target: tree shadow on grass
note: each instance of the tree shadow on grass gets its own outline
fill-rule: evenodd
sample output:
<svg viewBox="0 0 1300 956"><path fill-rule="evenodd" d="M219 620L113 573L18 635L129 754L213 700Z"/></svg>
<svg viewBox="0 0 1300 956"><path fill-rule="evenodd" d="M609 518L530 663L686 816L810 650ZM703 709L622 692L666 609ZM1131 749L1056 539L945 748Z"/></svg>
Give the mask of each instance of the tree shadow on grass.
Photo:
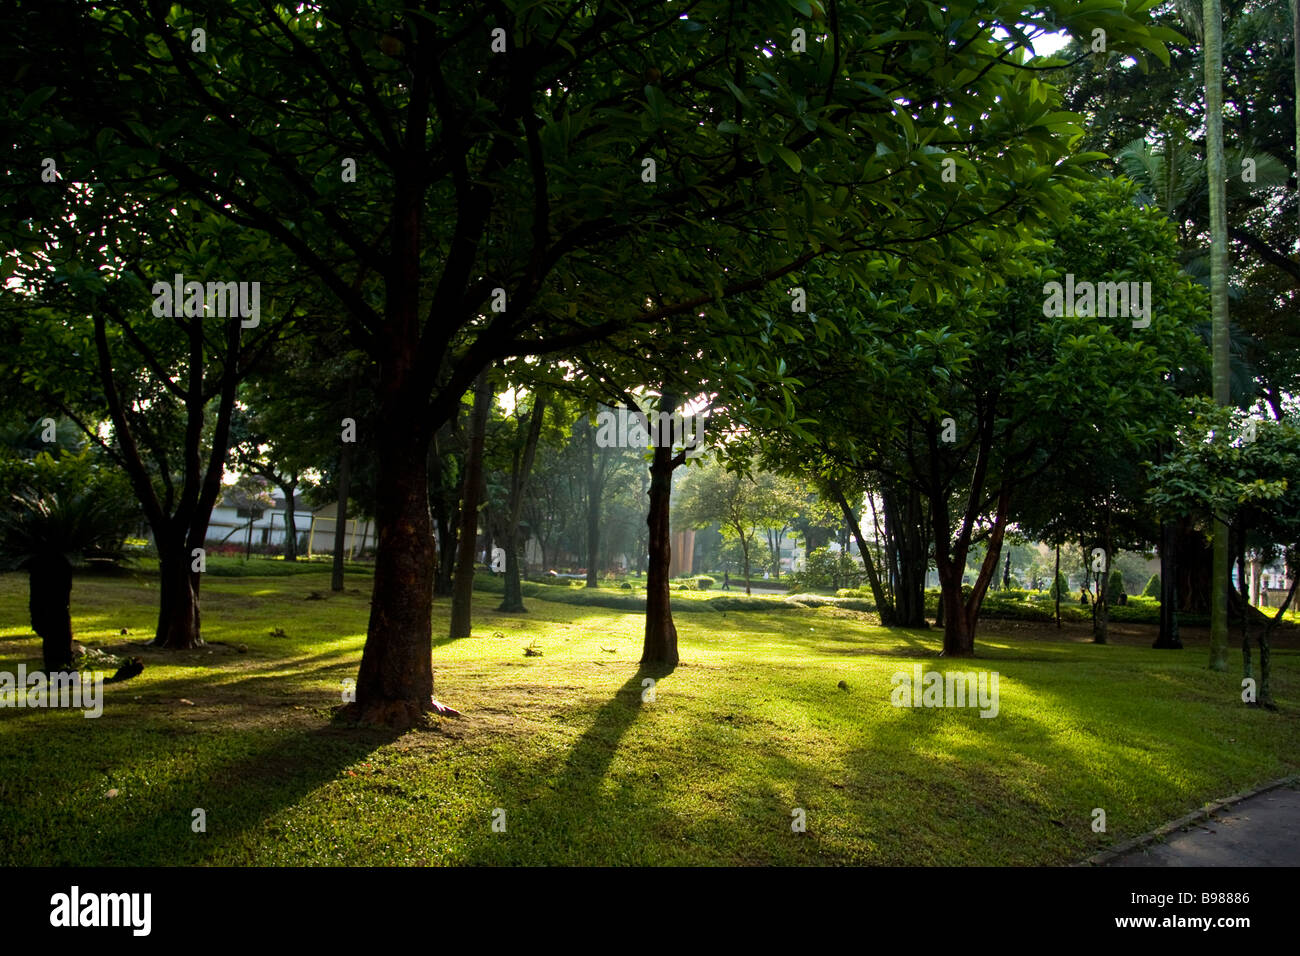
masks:
<svg viewBox="0 0 1300 956"><path fill-rule="evenodd" d="M242 754L218 757L162 787L135 795L137 799L123 825L101 827L111 838L91 840L86 857L71 862L94 865L170 865L202 863L214 853L228 854L244 840L244 835L339 777L347 767L366 758L401 735L396 732L377 729L347 729L329 726L299 731L259 731ZM207 832L193 832L194 809L204 809ZM225 858L225 864L242 862Z"/></svg>
<svg viewBox="0 0 1300 956"><path fill-rule="evenodd" d="M491 830L487 816L468 841L466 863L590 864L597 861L589 853L596 847L603 863L645 862L636 848L620 846L620 835L634 829L622 826L627 814L655 813L643 800L654 786L652 765L611 776L611 768L629 730L651 707L647 678L659 682L674 672L672 666L640 664L633 675L601 706L555 770L540 766L516 767L512 772L496 766L486 789L496 806L507 811L508 829L503 834ZM587 854L576 858L569 852L571 848Z"/></svg>

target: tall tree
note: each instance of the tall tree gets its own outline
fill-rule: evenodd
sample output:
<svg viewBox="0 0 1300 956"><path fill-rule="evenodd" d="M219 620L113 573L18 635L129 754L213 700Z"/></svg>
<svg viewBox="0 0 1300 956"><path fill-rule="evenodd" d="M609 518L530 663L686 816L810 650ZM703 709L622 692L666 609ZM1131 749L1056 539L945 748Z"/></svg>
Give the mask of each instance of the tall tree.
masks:
<svg viewBox="0 0 1300 956"><path fill-rule="evenodd" d="M1206 141L1211 243L1211 287L1213 395L1216 403L1225 407L1231 403L1228 304L1229 256L1225 186L1226 176L1224 157L1223 122L1222 12L1220 0L1203 0L1202 20L1204 43L1204 65L1206 100ZM1214 517L1210 650L1210 668L1219 671L1227 670L1227 611L1229 580L1229 528L1223 513L1219 511Z"/></svg>

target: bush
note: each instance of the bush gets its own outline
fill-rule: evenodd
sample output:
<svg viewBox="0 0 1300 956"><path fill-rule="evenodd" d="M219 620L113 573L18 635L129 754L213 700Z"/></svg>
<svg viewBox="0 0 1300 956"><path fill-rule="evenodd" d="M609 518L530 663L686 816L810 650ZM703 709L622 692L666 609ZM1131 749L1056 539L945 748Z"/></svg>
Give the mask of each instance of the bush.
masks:
<svg viewBox="0 0 1300 956"><path fill-rule="evenodd" d="M717 611L778 611L807 609L795 601L787 599L777 600L767 598L750 596L724 597L720 596L710 599L706 602L709 609Z"/></svg>
<svg viewBox="0 0 1300 956"><path fill-rule="evenodd" d="M1063 601L1068 599L1070 593L1070 589L1067 578L1063 572L1058 572L1056 581L1050 589L1049 593L1052 600L1055 601L1059 593Z"/></svg>
<svg viewBox="0 0 1300 956"><path fill-rule="evenodd" d="M1141 593L1141 597L1155 598L1160 599L1161 580L1159 574L1154 574L1148 580Z"/></svg>
<svg viewBox="0 0 1300 956"><path fill-rule="evenodd" d="M807 555L804 570L791 574L791 581L799 590L856 588L861 586L865 578L865 572L861 564L845 551L834 552L825 547L814 550Z"/></svg>
<svg viewBox="0 0 1300 956"><path fill-rule="evenodd" d="M843 598L807 594L787 597L782 601L808 608L834 607L860 611L873 612L877 610L873 601L859 598Z"/></svg>
<svg viewBox="0 0 1300 956"><path fill-rule="evenodd" d="M707 576L701 576L696 579L696 587L700 590L708 590L713 587L716 582L714 578Z"/></svg>
<svg viewBox="0 0 1300 956"><path fill-rule="evenodd" d="M1108 579L1107 596L1107 604L1113 607L1118 605L1120 600L1121 596L1125 594L1122 573L1118 568L1112 568Z"/></svg>
<svg viewBox="0 0 1300 956"><path fill-rule="evenodd" d="M645 612L646 597L627 594L616 594L598 589L573 589L562 586L552 586L532 585L535 589L533 596L543 599L577 606L598 607L631 612Z"/></svg>

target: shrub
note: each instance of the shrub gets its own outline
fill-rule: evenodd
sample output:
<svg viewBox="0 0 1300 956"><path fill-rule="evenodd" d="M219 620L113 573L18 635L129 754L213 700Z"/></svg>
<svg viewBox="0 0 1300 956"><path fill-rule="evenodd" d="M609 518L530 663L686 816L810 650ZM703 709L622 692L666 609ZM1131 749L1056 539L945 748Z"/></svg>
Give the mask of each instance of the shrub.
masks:
<svg viewBox="0 0 1300 956"><path fill-rule="evenodd" d="M1160 598L1161 580L1159 574L1154 574L1148 580L1141 593L1141 597L1156 598Z"/></svg>
<svg viewBox="0 0 1300 956"><path fill-rule="evenodd" d="M1067 599L1070 593L1070 589L1067 578L1063 572L1058 572L1056 581L1050 589L1049 593L1052 600L1055 601L1059 593L1063 600Z"/></svg>
<svg viewBox="0 0 1300 956"><path fill-rule="evenodd" d="M720 611L776 611L804 609L803 605L790 599L775 600L761 597L747 596L726 597L720 596L709 599L706 603L711 610Z"/></svg>
<svg viewBox="0 0 1300 956"><path fill-rule="evenodd" d="M834 552L827 548L818 548L807 555L804 569L791 575L792 584L799 589L827 589L856 588L861 586L866 575L861 564L845 551Z"/></svg>
<svg viewBox="0 0 1300 956"><path fill-rule="evenodd" d="M1117 568L1112 568L1108 579L1107 596L1107 603L1111 606L1117 606L1121 597L1124 593L1123 576L1121 571Z"/></svg>
<svg viewBox="0 0 1300 956"><path fill-rule="evenodd" d="M707 576L701 576L696 579L696 587L700 590L707 590L713 587L716 582L714 578Z"/></svg>
<svg viewBox="0 0 1300 956"><path fill-rule="evenodd" d="M873 601L860 598L846 598L815 595L800 595L796 597L786 597L783 601L804 607L813 608L830 607L861 611L872 612L877 610Z"/></svg>

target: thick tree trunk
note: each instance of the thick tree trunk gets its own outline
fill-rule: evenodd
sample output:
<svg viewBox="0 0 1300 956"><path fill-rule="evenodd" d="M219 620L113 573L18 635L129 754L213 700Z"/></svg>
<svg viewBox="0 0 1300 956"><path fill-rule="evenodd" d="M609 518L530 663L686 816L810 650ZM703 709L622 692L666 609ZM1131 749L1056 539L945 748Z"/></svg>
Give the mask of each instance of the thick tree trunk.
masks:
<svg viewBox="0 0 1300 956"><path fill-rule="evenodd" d="M70 600L72 585L72 568L67 559L60 554L34 556L27 564L29 579L29 611L33 630L42 640L42 651L45 670L51 673L67 669L72 665L72 633L70 613Z"/></svg>
<svg viewBox="0 0 1300 956"><path fill-rule="evenodd" d="M649 560L647 574L647 597L645 631L641 664L675 667L679 661L676 629L672 619L669 574L671 554L670 516L669 512L672 472L675 466L672 448L659 445L654 448L650 469L649 510L647 521L649 541ZM671 412L674 406L674 396L664 395L659 408Z"/></svg>
<svg viewBox="0 0 1300 956"><path fill-rule="evenodd" d="M479 511L479 498L483 481L483 457L487 422L490 410L492 391L485 372L476 380L462 495L461 516L456 566L453 586L450 631L450 638L468 637L472 628L472 599Z"/></svg>
<svg viewBox="0 0 1300 956"><path fill-rule="evenodd" d="M1009 491L1003 490L999 495L993 526L988 538L987 550L970 596L963 600L962 580L969 551L970 523L965 523L956 548L952 546L949 534L950 525L944 500L932 499L931 504L935 535L936 563L940 579L944 634L943 656L974 656L974 643L980 607L989 586L997 571L1007 524L1010 499Z"/></svg>
<svg viewBox="0 0 1300 956"><path fill-rule="evenodd" d="M962 577L964 569L964 560L959 568L955 562L944 561L944 567L939 572L941 593L942 625L944 631L942 656L947 657L973 656L975 631L962 594Z"/></svg>
<svg viewBox="0 0 1300 956"><path fill-rule="evenodd" d="M432 579L434 559L428 501L426 444L417 437L402 434L400 406L385 408L385 452L378 461L376 521L379 539L368 633L357 683L355 704L348 708L348 715L360 722L407 728L430 709L432 698L431 631Z"/></svg>
<svg viewBox="0 0 1300 956"><path fill-rule="evenodd" d="M199 585L200 574L194 571L192 549L184 545L163 546L160 542L159 571L160 597L158 623L152 645L172 649L186 649L202 646L200 623Z"/></svg>

